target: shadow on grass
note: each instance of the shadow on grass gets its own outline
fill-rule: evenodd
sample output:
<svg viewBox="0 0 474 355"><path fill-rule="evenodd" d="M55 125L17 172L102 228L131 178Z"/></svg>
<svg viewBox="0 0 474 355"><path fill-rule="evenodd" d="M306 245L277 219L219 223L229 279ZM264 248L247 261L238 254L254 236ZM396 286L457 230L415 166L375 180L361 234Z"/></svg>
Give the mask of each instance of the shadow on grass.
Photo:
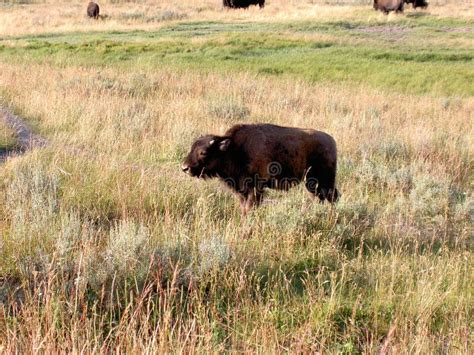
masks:
<svg viewBox="0 0 474 355"><path fill-rule="evenodd" d="M25 151L21 149L18 145L10 145L6 147L0 147L0 164L4 162L8 157L13 156L20 155L24 153Z"/></svg>
<svg viewBox="0 0 474 355"><path fill-rule="evenodd" d="M407 13L406 16L408 18L418 18L429 17L430 15L429 13L425 12L410 12L412 13Z"/></svg>

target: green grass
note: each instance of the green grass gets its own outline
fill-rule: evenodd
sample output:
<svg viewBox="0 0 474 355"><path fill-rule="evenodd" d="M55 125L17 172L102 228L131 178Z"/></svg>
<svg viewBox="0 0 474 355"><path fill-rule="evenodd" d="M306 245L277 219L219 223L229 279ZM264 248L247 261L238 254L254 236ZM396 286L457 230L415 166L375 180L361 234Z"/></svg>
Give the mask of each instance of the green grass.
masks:
<svg viewBox="0 0 474 355"><path fill-rule="evenodd" d="M12 150L18 147L18 144L13 131L0 119L0 153Z"/></svg>
<svg viewBox="0 0 474 355"><path fill-rule="evenodd" d="M41 34L36 36L9 38L0 51L0 57L7 61L26 60L64 65L123 66L128 68L161 67L207 71L248 71L260 74L303 78L311 82L344 82L356 84L362 83L378 88L405 93L456 96L474 96L473 35L469 33L444 32L445 28L455 29L469 24L462 21L420 18L416 20L406 19L393 24L379 23L352 23L348 22L267 24L263 23L248 23L184 22L152 32L135 31L129 32L55 34ZM309 34L324 35L328 38L311 40L303 36Z"/></svg>

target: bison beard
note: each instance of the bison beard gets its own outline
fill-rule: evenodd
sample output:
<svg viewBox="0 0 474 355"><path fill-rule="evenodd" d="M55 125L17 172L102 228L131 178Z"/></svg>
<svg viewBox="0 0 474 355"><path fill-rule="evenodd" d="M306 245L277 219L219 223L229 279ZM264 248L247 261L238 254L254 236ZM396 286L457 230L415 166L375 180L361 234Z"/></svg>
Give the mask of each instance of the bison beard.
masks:
<svg viewBox="0 0 474 355"><path fill-rule="evenodd" d="M265 0L223 0L223 5L224 7L233 8L247 8L251 5L259 5L260 8L263 8L265 5Z"/></svg>
<svg viewBox="0 0 474 355"><path fill-rule="evenodd" d="M93 18L98 19L99 15L99 6L97 3L91 2L88 5L87 10L87 14L88 16Z"/></svg>
<svg viewBox="0 0 474 355"><path fill-rule="evenodd" d="M253 206L257 206L262 202L264 188L286 190L303 181L307 189L313 196L317 196L322 203L326 200L332 203L336 201L339 194L335 186L337 162L337 155L336 144L333 138L326 133L314 130L284 127L268 124L257 124L253 125L237 125L230 128L223 136L209 135L204 136L195 141L182 166L183 171L192 176L205 179L216 177L222 181L238 195L243 213L247 214Z"/></svg>

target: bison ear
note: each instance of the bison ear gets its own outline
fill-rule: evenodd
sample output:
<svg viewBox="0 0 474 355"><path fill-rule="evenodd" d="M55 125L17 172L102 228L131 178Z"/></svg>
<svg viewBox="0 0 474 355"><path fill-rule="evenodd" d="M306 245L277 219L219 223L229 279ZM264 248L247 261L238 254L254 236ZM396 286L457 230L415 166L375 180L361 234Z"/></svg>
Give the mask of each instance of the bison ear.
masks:
<svg viewBox="0 0 474 355"><path fill-rule="evenodd" d="M219 149L222 151L226 151L227 150L229 146L231 141L229 140L231 139L227 138L223 140L222 140L219 145Z"/></svg>

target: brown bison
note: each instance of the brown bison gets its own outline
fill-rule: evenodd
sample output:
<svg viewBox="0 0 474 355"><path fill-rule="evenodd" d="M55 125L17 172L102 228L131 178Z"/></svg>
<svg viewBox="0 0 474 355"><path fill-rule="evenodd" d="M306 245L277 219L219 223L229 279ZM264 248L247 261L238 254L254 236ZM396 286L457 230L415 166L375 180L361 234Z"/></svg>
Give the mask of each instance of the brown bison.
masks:
<svg viewBox="0 0 474 355"><path fill-rule="evenodd" d="M404 6L404 0L374 0L373 6L375 10L379 10L387 14L391 11L399 12L403 12Z"/></svg>
<svg viewBox="0 0 474 355"><path fill-rule="evenodd" d="M411 3L413 7L414 8L416 9L417 7L426 8L428 7L428 3L424 0L405 0L403 1L407 4L409 4Z"/></svg>
<svg viewBox="0 0 474 355"><path fill-rule="evenodd" d="M332 203L336 201L339 194L335 186L337 162L337 154L336 143L330 135L316 130L285 127L269 124L242 124L231 127L223 136L213 135L205 135L194 142L188 155L182 164L182 170L193 177L204 178L218 177L239 196L242 211L245 215L254 205L258 206L262 200L264 188L268 188L286 190L304 180L307 189L313 196L317 196L322 203L325 199Z"/></svg>
<svg viewBox="0 0 474 355"><path fill-rule="evenodd" d="M90 2L88 5L87 10L87 16L93 18L98 19L99 17L99 10L100 12L99 6L98 4L94 2Z"/></svg>
<svg viewBox="0 0 474 355"><path fill-rule="evenodd" d="M265 5L265 0L223 0L223 5L224 7L233 8L247 8L251 5L258 5L262 9Z"/></svg>

